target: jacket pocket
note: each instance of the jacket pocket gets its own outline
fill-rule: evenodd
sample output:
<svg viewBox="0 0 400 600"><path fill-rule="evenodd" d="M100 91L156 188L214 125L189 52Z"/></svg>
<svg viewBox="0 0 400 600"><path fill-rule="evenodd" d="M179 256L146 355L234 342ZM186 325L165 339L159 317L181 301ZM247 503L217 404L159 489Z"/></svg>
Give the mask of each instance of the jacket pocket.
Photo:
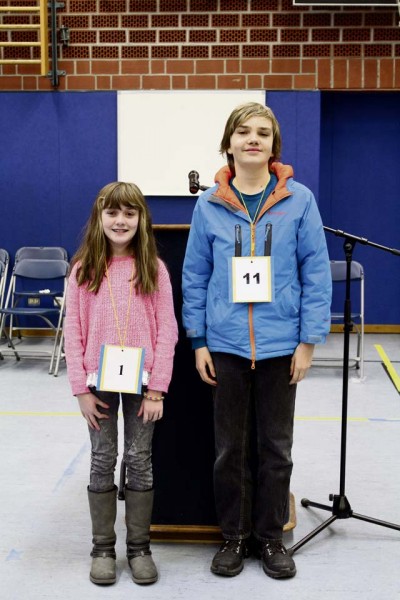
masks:
<svg viewBox="0 0 400 600"><path fill-rule="evenodd" d="M276 308L279 316L285 318L294 318L298 317L299 313L299 303L295 301L296 297L296 294L294 294L291 285L287 285L282 291L276 292L275 297Z"/></svg>

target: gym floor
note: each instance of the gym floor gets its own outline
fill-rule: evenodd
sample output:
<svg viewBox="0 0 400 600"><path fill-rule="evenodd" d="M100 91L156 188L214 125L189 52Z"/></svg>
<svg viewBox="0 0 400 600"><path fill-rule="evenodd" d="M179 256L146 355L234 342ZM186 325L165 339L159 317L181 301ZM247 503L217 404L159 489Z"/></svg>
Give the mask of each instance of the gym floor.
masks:
<svg viewBox="0 0 400 600"><path fill-rule="evenodd" d="M90 456L90 447L86 425L70 392L65 367L61 365L58 377L48 376L48 360L24 359L18 362L10 355L0 361L0 483L1 505L0 567L1 597L5 600L30 600L82 598L86 600L116 598L187 600L242 600L246 597L256 600L373 600L395 600L400 598L399 560L400 556L400 531L352 518L338 519L293 554L299 571L294 579L277 581L268 578L255 558L247 559L242 574L233 578L221 578L210 573L209 565L217 546L213 544L153 543L153 556L159 568L159 582L148 587L138 586L131 579L125 555L125 533L123 503L118 502L117 533L117 583L109 587L99 587L89 581L91 530L86 493ZM346 496L355 513L400 525L400 472L398 466L400 447L400 396L382 363L375 344L383 347L396 372L400 375L400 334L366 334L365 339L365 379L361 382L354 369L350 369L347 429ZM331 512L301 506L303 497L331 506L329 495L339 493L341 445L342 375L340 364L343 340L342 334L330 334L327 345L317 349L316 358L337 357L337 363L316 360L306 379L298 387L293 455L294 465L291 488L295 498L297 526L285 534L284 542L289 548L331 516Z"/></svg>

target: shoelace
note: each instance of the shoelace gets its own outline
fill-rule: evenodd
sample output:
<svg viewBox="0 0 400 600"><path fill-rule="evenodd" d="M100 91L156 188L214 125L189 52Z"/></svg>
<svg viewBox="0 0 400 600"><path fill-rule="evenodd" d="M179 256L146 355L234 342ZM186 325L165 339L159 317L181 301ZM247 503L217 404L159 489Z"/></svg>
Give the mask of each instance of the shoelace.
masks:
<svg viewBox="0 0 400 600"><path fill-rule="evenodd" d="M239 554L243 544L243 540L226 540L222 546L220 550L222 552L230 551Z"/></svg>
<svg viewBox="0 0 400 600"><path fill-rule="evenodd" d="M264 552L267 552L269 556L273 556L274 554L279 553L286 555L287 553L286 549L285 548L282 544L281 542L267 542L264 548Z"/></svg>

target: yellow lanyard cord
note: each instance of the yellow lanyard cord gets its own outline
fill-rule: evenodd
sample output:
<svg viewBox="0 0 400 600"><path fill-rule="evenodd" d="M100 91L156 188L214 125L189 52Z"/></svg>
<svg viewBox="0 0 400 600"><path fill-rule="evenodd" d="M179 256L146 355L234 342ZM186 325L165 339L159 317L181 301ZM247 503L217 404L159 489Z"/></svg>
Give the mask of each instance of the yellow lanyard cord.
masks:
<svg viewBox="0 0 400 600"><path fill-rule="evenodd" d="M112 291L107 264L105 269L108 286L115 320L121 347L124 348L127 336L128 327L130 314L130 309L133 290L134 264L133 261L131 278L130 283L130 287L128 303L127 311L126 315L125 322L124 336L122 337L120 328L119 321L114 298Z"/></svg>

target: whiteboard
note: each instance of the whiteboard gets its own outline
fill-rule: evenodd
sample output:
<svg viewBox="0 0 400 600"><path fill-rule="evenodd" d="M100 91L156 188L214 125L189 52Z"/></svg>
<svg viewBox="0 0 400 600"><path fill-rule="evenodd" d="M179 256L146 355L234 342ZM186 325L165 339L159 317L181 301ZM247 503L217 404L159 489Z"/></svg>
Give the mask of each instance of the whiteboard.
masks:
<svg viewBox="0 0 400 600"><path fill-rule="evenodd" d="M136 183L146 196L190 196L188 181L188 173L192 170L198 171L200 183L208 186L213 185L215 174L221 166L226 165L226 160L218 153L226 122L232 110L240 104L252 101L265 105L265 90L247 91L210 91L118 91L118 180Z"/></svg>

